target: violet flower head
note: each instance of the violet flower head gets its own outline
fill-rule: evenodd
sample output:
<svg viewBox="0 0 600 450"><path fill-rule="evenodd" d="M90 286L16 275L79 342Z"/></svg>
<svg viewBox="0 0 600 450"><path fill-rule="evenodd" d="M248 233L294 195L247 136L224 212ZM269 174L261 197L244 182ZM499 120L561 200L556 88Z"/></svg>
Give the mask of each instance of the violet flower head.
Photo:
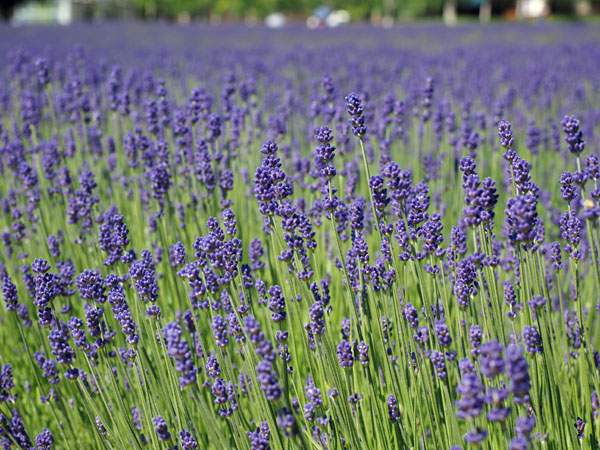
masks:
<svg viewBox="0 0 600 450"><path fill-rule="evenodd" d="M351 368L354 362L353 354L352 349L352 344L345 339L343 339L338 345L337 350L337 354L341 369Z"/></svg>
<svg viewBox="0 0 600 450"><path fill-rule="evenodd" d="M60 250L60 243L58 237L54 235L50 235L47 240L48 248L49 251L51 255L55 257L59 257L61 253Z"/></svg>
<svg viewBox="0 0 600 450"><path fill-rule="evenodd" d="M332 131L328 127L324 126L325 127L320 127L315 130L315 140L320 144L315 151L318 158L325 163L328 163L332 161L335 155L335 147L331 146L330 143L333 139Z"/></svg>
<svg viewBox="0 0 600 450"><path fill-rule="evenodd" d="M437 252L443 241L443 235L442 233L443 227L440 214L436 213L433 213L428 220L418 232L417 234L420 235L423 241L423 251L427 254L438 254Z"/></svg>
<svg viewBox="0 0 600 450"><path fill-rule="evenodd" d="M169 247L169 255L171 267L180 267L185 264L186 254L184 245L180 242L178 242Z"/></svg>
<svg viewBox="0 0 600 450"><path fill-rule="evenodd" d="M525 326L523 329L522 336L526 351L530 354L534 354L542 351L542 343L540 334L535 326Z"/></svg>
<svg viewBox="0 0 600 450"><path fill-rule="evenodd" d="M293 194L293 185L287 177L284 171L281 167L281 163L279 158L275 156L278 148L276 143L267 140L261 151L265 156L262 161L261 166L256 169L254 180L254 195L259 203L259 212L265 216L269 216L275 214L281 201Z"/></svg>
<svg viewBox="0 0 600 450"><path fill-rule="evenodd" d="M511 124L505 120L501 120L498 124L498 136L500 139L500 145L506 149L510 149L514 143L513 132L512 134Z"/></svg>
<svg viewBox="0 0 600 450"><path fill-rule="evenodd" d="M12 368L11 364L3 364L0 371L0 403L8 402L12 403L16 400L16 396L11 396L10 391L14 388L14 384Z"/></svg>
<svg viewBox="0 0 600 450"><path fill-rule="evenodd" d="M268 401L274 401L281 397L282 393L282 389L278 383L275 371L273 370L273 366L271 362L267 360L263 360L256 366L257 380Z"/></svg>
<svg viewBox="0 0 600 450"><path fill-rule="evenodd" d="M157 416L152 419L153 425L158 437L161 441L166 442L170 440L171 434L169 433L167 424L165 420L162 416Z"/></svg>
<svg viewBox="0 0 600 450"><path fill-rule="evenodd" d="M580 128L580 122L575 117L569 116L565 116L561 123L563 130L566 134L565 141L570 152L577 156L585 149L585 143L583 140L583 134Z"/></svg>
<svg viewBox="0 0 600 450"><path fill-rule="evenodd" d="M49 84L52 80L47 60L44 58L40 58L35 61L35 67L37 71L37 78L40 85L45 85Z"/></svg>
<svg viewBox="0 0 600 450"><path fill-rule="evenodd" d="M44 428L41 433L36 436L35 444L39 450L51 450L52 446L54 443L54 439L52 434L48 428Z"/></svg>
<svg viewBox="0 0 600 450"><path fill-rule="evenodd" d="M575 185L574 187L572 174L569 172L564 172L561 176L559 180L561 196L562 199L569 203L575 198L576 192Z"/></svg>
<svg viewBox="0 0 600 450"><path fill-rule="evenodd" d="M153 303L157 301L159 289L155 273L154 262L151 254L149 250L143 250L141 253L141 258L132 263L129 269L129 275L133 280L138 294L143 301Z"/></svg>
<svg viewBox="0 0 600 450"><path fill-rule="evenodd" d="M480 443L487 437L488 433L486 430L483 430L479 428L478 428L471 430L464 435L463 434L463 438L467 443L476 444L476 445Z"/></svg>
<svg viewBox="0 0 600 450"><path fill-rule="evenodd" d="M102 436L106 436L107 432L106 428L99 417L96 417L95 421L99 432Z"/></svg>
<svg viewBox="0 0 600 450"><path fill-rule="evenodd" d="M483 410L484 404L483 394L484 388L478 374L474 371L470 372L463 372L460 385L455 389L461 398L454 403L457 408L457 417L461 419L473 419L480 415Z"/></svg>
<svg viewBox="0 0 600 450"><path fill-rule="evenodd" d="M103 222L99 227L99 243L102 250L108 253L108 257L104 261L104 266L111 266L119 260L125 264L131 262L131 257L123 252L130 242L129 235L129 230L124 221L124 217L118 213L116 208L111 208L102 216Z"/></svg>
<svg viewBox="0 0 600 450"><path fill-rule="evenodd" d="M194 364L192 353L188 344L183 338L182 333L182 329L179 323L175 322L170 322L163 328L162 333L164 338L167 355L175 361L175 368L180 374L179 382L182 389L196 382L196 377L197 370Z"/></svg>
<svg viewBox="0 0 600 450"><path fill-rule="evenodd" d="M181 445L183 450L195 450L199 448L198 443L189 430L183 428L179 434Z"/></svg>
<svg viewBox="0 0 600 450"><path fill-rule="evenodd" d="M269 442L270 432L269 427L267 422L262 422L260 426L254 431L247 431L246 434L250 440L250 446L252 450L269 450L270 446Z"/></svg>
<svg viewBox="0 0 600 450"><path fill-rule="evenodd" d="M314 335L318 336L323 334L325 330L324 309L324 306L322 300L318 300L309 308L310 322L311 329Z"/></svg>
<svg viewBox="0 0 600 450"><path fill-rule="evenodd" d="M583 440L584 436L585 423L582 418L578 417L575 423L574 422L574 426L577 432L577 436L579 440Z"/></svg>
<svg viewBox="0 0 600 450"><path fill-rule="evenodd" d="M2 283L2 297L6 305L7 311L16 311L19 305L18 300L18 292L15 284L13 283L11 278L7 276Z"/></svg>
<svg viewBox="0 0 600 450"><path fill-rule="evenodd" d="M50 344L52 355L56 357L57 362L64 365L69 365L75 358L75 352L68 342L69 338L68 329L66 323L62 323L51 330L48 337Z"/></svg>
<svg viewBox="0 0 600 450"><path fill-rule="evenodd" d="M273 285L269 290L269 308L272 312L271 317L273 321L277 323L282 321L286 318L285 305L285 299L281 287L277 285Z"/></svg>
<svg viewBox="0 0 600 450"><path fill-rule="evenodd" d="M529 373L529 366L526 359L522 353L522 347L512 345L507 347L506 352L506 368L508 377L510 381L510 390L514 393L515 402L518 404L523 404L529 402L529 391L531 388L531 383Z"/></svg>
<svg viewBox="0 0 600 450"><path fill-rule="evenodd" d="M473 262L468 259L464 259L459 262L456 269L457 278L454 287L454 292L457 298L457 303L460 308L464 308L468 307L470 298L477 294L479 286L477 279L477 268Z"/></svg>
<svg viewBox="0 0 600 450"><path fill-rule="evenodd" d="M503 358L503 346L497 341L490 341L481 346L480 351L480 372L486 377L492 379L503 373L505 369L505 362Z"/></svg>
<svg viewBox="0 0 600 450"><path fill-rule="evenodd" d="M76 284L82 299L90 301L94 301L99 303L103 303L106 301L104 281L99 271L97 270L86 270L76 277Z"/></svg>
<svg viewBox="0 0 600 450"><path fill-rule="evenodd" d="M361 363L363 366L368 364L369 362L369 354L368 356L369 345L367 344L363 341L361 341L357 346L358 359Z"/></svg>
<svg viewBox="0 0 600 450"><path fill-rule="evenodd" d="M435 375L439 378L446 378L447 374L445 359L444 354L436 350L432 351L430 357L433 366Z"/></svg>
<svg viewBox="0 0 600 450"><path fill-rule="evenodd" d="M389 420L390 418L391 423L394 423L400 419L400 412L397 403L397 401L393 394L388 395L388 401L387 401Z"/></svg>
<svg viewBox="0 0 600 450"><path fill-rule="evenodd" d="M452 342L452 338L450 334L450 330L448 326L444 320L439 320L435 322L434 329L436 335L439 343L442 347L446 347L450 346Z"/></svg>
<svg viewBox="0 0 600 450"><path fill-rule="evenodd" d="M352 131L355 136L362 138L366 133L367 129L365 125L365 121L364 110L362 103L358 95L354 93L349 93L345 98L347 111L350 116L349 122L352 128Z"/></svg>
<svg viewBox="0 0 600 450"><path fill-rule="evenodd" d="M536 237L536 227L538 224L538 217L536 208L537 204L537 198L533 195L529 193L525 195L518 195L514 198L509 198L505 212L506 216L506 221L509 231L508 236L511 241L516 244L530 244Z"/></svg>
<svg viewBox="0 0 600 450"><path fill-rule="evenodd" d="M589 154L586 158L585 162L586 168L585 168L588 178L595 180L598 180L600 177L600 164L598 156L594 154Z"/></svg>

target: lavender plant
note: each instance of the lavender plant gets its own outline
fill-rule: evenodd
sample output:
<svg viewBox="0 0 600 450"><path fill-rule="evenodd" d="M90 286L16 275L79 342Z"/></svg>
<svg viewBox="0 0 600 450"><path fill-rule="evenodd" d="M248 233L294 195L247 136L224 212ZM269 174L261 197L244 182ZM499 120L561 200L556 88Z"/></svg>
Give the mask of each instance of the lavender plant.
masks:
<svg viewBox="0 0 600 450"><path fill-rule="evenodd" d="M51 449L252 449L511 448L598 448L600 369L599 163L600 46L595 28L581 26L491 27L489 43L478 42L476 29L427 26L394 34L362 27L316 34L292 28L285 37L273 31L106 24L87 28L0 30L0 191L1 285L0 340L0 441L2 448ZM522 45L515 49L508 36L517 36ZM433 35L445 45L428 45Z"/></svg>

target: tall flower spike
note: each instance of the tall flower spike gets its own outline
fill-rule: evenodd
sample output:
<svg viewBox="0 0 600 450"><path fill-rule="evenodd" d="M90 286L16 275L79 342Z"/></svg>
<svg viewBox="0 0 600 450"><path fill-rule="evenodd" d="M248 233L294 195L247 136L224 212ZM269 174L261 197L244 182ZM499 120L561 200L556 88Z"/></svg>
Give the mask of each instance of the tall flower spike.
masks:
<svg viewBox="0 0 600 450"><path fill-rule="evenodd" d="M569 116L565 116L562 121L561 124L566 135L565 138L569 151L577 156L585 149L585 141L583 141L583 134L580 128L580 123L575 117Z"/></svg>
<svg viewBox="0 0 600 450"><path fill-rule="evenodd" d="M507 372L510 383L510 390L514 393L515 402L518 404L523 404L529 402L529 391L531 387L531 383L528 370L529 368L526 358L522 355L522 348L513 345L508 347L506 350L506 360Z"/></svg>
<svg viewBox="0 0 600 450"><path fill-rule="evenodd" d="M156 432L158 436L161 441L166 442L170 440L171 434L169 433L167 424L165 420L162 416L158 416L152 419L152 421Z"/></svg>
<svg viewBox="0 0 600 450"><path fill-rule="evenodd" d="M364 111L361 100L358 95L354 93L351 93L345 97L347 111L350 116L349 122L352 128L352 131L355 136L362 138L366 133L367 129L365 125L365 120Z"/></svg>

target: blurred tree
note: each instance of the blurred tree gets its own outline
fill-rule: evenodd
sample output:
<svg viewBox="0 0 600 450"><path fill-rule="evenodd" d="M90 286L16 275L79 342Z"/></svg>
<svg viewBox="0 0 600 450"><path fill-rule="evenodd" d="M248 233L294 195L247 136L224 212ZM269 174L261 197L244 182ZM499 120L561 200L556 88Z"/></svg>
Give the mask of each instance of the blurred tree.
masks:
<svg viewBox="0 0 600 450"><path fill-rule="evenodd" d="M574 14L574 0L550 0L549 5L552 13L567 14Z"/></svg>
<svg viewBox="0 0 600 450"><path fill-rule="evenodd" d="M193 19L243 19L248 17L262 19L272 12L279 12L298 17L307 17L319 6L324 5L334 9L345 9L350 13L352 20L367 20L374 15L392 17L402 20L431 16L441 17L443 9L452 3L460 13L481 14L481 9L491 8L491 13L496 15L501 14L508 9L514 9L518 0L128 0L133 3L139 16L149 19L176 19L183 14ZM574 0L548 0L553 13L570 14L574 12ZM0 0L1 8L23 0ZM600 5L600 0L587 0L593 5Z"/></svg>
<svg viewBox="0 0 600 450"><path fill-rule="evenodd" d="M0 0L0 18L4 21L10 20L14 11L15 7L19 4L24 2L24 0Z"/></svg>

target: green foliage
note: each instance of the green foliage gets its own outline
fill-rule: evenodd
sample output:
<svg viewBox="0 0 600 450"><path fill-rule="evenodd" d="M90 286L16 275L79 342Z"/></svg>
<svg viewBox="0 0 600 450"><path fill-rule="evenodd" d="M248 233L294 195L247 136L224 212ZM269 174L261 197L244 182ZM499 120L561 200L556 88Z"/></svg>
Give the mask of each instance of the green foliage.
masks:
<svg viewBox="0 0 600 450"><path fill-rule="evenodd" d="M148 18L161 18L174 19L185 12L195 18L209 18L214 17L239 19L250 16L262 19L272 12L281 12L296 16L309 16L318 6L325 5L333 9L345 9L350 13L353 20L359 20L368 19L371 14L377 14L390 13L395 16L408 18L432 14L440 14L445 0L350 0L346 1L336 0L325 2L318 0L300 0L296 1L284 0L173 0L166 1L153 0L132 0L139 15Z"/></svg>

